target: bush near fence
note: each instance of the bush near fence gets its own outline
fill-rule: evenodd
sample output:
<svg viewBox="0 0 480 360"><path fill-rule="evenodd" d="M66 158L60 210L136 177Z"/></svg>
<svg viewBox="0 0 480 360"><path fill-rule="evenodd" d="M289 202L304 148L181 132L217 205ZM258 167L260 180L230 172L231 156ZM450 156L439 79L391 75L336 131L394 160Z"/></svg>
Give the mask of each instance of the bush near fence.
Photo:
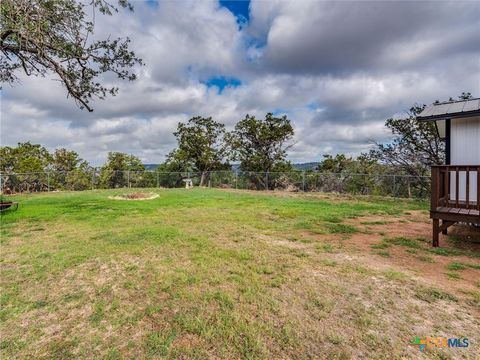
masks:
<svg viewBox="0 0 480 360"><path fill-rule="evenodd" d="M310 171L274 172L217 171L208 173L206 183L207 187L255 190L279 190L297 192L331 192L345 194L351 194L389 196L411 198L425 198L429 197L430 177L425 176L421 177L393 174L361 174L345 173L339 174ZM200 173L192 172L123 171L102 171L98 169L91 169L87 171L76 170L71 172L50 172L19 174L0 174L2 193L7 194L30 192L38 192L60 190L71 190L76 191L94 189L136 188L180 188L185 186L184 179L192 179L194 187L200 184Z"/></svg>

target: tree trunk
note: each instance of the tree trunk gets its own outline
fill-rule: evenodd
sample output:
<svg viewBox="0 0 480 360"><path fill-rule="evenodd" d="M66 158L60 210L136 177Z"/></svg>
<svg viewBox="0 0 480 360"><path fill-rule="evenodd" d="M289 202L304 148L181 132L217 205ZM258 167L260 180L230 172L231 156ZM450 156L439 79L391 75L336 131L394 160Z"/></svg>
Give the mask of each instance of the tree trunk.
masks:
<svg viewBox="0 0 480 360"><path fill-rule="evenodd" d="M200 182L199 186L201 187L204 186L206 179L207 181L208 176L208 172L206 171L202 171L201 175Z"/></svg>

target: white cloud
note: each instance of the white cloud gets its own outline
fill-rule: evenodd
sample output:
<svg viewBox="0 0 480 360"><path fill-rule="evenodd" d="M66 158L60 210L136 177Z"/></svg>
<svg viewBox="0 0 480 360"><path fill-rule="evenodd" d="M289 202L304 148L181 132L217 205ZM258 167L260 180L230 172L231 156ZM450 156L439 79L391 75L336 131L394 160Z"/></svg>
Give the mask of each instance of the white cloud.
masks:
<svg viewBox="0 0 480 360"><path fill-rule="evenodd" d="M41 143L51 149L58 147L72 148L95 164L102 164L108 151L123 151L135 154L148 163L163 161L165 155L176 145L172 134L178 122L195 115L211 116L231 127L248 113L261 118L268 111L287 112L296 130L295 145L288 155L295 161L315 161L326 153L344 152L352 156L368 149L372 138L383 141L390 137L383 125L385 119L408 109L414 102L427 103L469 91L480 96L480 44L476 39L480 30L480 4L471 2L329 2L303 1L252 1L250 23L239 28L235 16L215 1L164 1L156 9L135 1L135 13L124 12L112 17L97 17L96 37L130 36L134 50L144 59L146 66L138 69L138 80L132 83L117 81L108 76L104 79L120 87L118 96L94 103L94 113L79 110L51 74L43 78L21 77L21 83L13 88L5 86L2 94L1 141L3 145L14 145L21 140ZM212 75L240 78L242 86L226 88L221 92L204 84Z"/></svg>

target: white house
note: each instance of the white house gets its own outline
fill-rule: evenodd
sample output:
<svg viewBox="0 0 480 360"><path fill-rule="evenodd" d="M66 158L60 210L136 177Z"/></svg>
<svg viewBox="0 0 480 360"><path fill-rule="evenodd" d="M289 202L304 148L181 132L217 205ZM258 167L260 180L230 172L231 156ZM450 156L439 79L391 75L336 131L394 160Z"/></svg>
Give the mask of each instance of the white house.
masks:
<svg viewBox="0 0 480 360"><path fill-rule="evenodd" d="M416 118L421 121L434 121L440 137L446 140L446 153L445 166L432 166L432 175L431 216L434 222L433 245L438 247L438 235L441 230L446 235L447 228L456 222L480 224L480 140L480 98L465 100L433 104L425 108ZM443 220L440 226L439 220Z"/></svg>

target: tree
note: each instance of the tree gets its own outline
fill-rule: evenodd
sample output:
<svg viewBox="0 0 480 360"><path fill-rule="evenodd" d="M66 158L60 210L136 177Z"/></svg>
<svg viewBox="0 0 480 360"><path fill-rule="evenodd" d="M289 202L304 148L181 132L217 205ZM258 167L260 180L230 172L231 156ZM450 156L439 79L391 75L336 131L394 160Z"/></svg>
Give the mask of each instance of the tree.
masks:
<svg viewBox="0 0 480 360"><path fill-rule="evenodd" d="M169 154L170 163L183 164L184 167L191 165L194 171L200 172L200 186L205 185L210 171L230 169L230 166L226 160L228 153L228 146L225 140L225 125L215 121L211 117L205 118L197 116L192 118L186 123L179 123L177 129L174 135L177 139L178 144L178 148Z"/></svg>
<svg viewBox="0 0 480 360"><path fill-rule="evenodd" d="M440 165L444 163L445 155L445 144L439 137L434 122L426 122L418 121L416 117L427 105L414 105L410 110L407 118L401 119L388 119L385 124L391 131L394 137L391 143L383 144L376 144L378 147L370 152L370 156L384 163L400 170L409 175L417 177L428 176L431 165ZM458 98L461 100L467 100L472 98L471 92L463 92ZM433 103L437 104L441 102L437 100ZM421 186L428 187L423 182ZM447 101L454 101L452 97Z"/></svg>
<svg viewBox="0 0 480 360"><path fill-rule="evenodd" d="M194 167L192 161L192 159L187 156L183 151L177 148L173 150L167 155L164 163L159 165L156 170L160 172L187 172L194 171Z"/></svg>
<svg viewBox="0 0 480 360"><path fill-rule="evenodd" d="M46 148L38 144L31 144L29 141L24 143L18 143L16 147L8 147L10 146L0 147L0 171L4 173L37 173L44 172L53 158Z"/></svg>
<svg viewBox="0 0 480 360"><path fill-rule="evenodd" d="M50 167L53 172L50 177L53 181L53 185L57 188L61 188L63 187L74 190L81 190L86 189L91 186L92 173L93 169L88 164L88 162L81 159L75 151L68 150L64 148L60 148L55 150L52 158Z"/></svg>
<svg viewBox="0 0 480 360"><path fill-rule="evenodd" d="M278 117L274 117L272 113L267 113L264 120L257 119L253 116L248 115L236 125L234 132L229 137L229 142L234 152L233 159L240 161L240 169L244 171L260 172L291 171L293 166L286 159L287 150L293 145L291 141L294 135L294 131L290 121L286 116Z"/></svg>
<svg viewBox="0 0 480 360"><path fill-rule="evenodd" d="M421 106L415 106L411 108L407 118L399 119L389 118L385 124L391 131L394 137L391 143L383 144L376 144L377 148L371 152L371 155L386 164L401 170L405 173L412 176L427 176L431 165L438 165L443 164L445 156L445 147L444 143L438 136L434 122L421 122L416 119L416 115L424 109L425 105Z"/></svg>
<svg viewBox="0 0 480 360"><path fill-rule="evenodd" d="M92 176L95 169L88 165L88 162L82 161L73 169L68 172L65 177L64 181L64 185L67 189L76 190L84 190L88 189L92 187Z"/></svg>
<svg viewBox="0 0 480 360"><path fill-rule="evenodd" d="M107 162L101 168L100 182L103 187L112 188L124 187L128 185L128 175L130 174L125 172L145 171L145 168L140 159L136 156L118 152L108 152Z"/></svg>
<svg viewBox="0 0 480 360"><path fill-rule="evenodd" d="M0 147L0 172L3 173L2 180L2 191L12 192L21 191L41 191L48 187L48 178L44 172L48 167L51 162L52 157L46 148L38 144L31 144L29 141L24 143L18 143L16 147Z"/></svg>
<svg viewBox="0 0 480 360"><path fill-rule="evenodd" d="M0 81L12 84L18 80L17 72L22 71L27 75L44 76L48 73L54 73L66 88L67 96L71 96L80 107L93 111L89 104L93 97L104 99L108 94L113 96L117 94L119 88L103 86L99 77L104 73L111 72L121 79L135 80L136 75L130 71L134 65L143 63L129 48L129 38L108 39L92 41L90 38L94 29L94 21L89 19L86 11L89 6L93 9L93 20L97 9L101 14L111 15L119 9L105 0L90 0L88 5L79 3L75 0L2 0L0 4L1 21L0 34ZM119 6L134 10L128 0L119 0Z"/></svg>
<svg viewBox="0 0 480 360"><path fill-rule="evenodd" d="M389 143L383 144L376 143L377 147L371 151L369 155L384 164L411 176L417 177L418 181L415 186L424 191L428 191L429 185L427 182L422 180L422 176L428 176L432 165L440 165L444 163L445 155L445 144L438 136L437 130L434 122L425 122L419 121L415 118L427 105L414 105L408 113L407 118L399 119L388 118L385 124L391 131L394 136L393 140ZM467 100L472 98L472 94L468 92L463 92L459 97L460 100ZM435 104L441 103L436 99ZM451 97L448 101L455 101ZM408 190L410 194L410 184Z"/></svg>
<svg viewBox="0 0 480 360"><path fill-rule="evenodd" d="M76 169L79 164L83 161L75 151L68 150L64 148L60 148L55 150L51 162L52 166L52 170L56 172L68 172Z"/></svg>
<svg viewBox="0 0 480 360"><path fill-rule="evenodd" d="M353 158L348 158L343 154L338 154L334 157L331 155L323 155L323 159L317 167L318 172L333 173L341 173L345 171L349 171L352 163L353 163Z"/></svg>

